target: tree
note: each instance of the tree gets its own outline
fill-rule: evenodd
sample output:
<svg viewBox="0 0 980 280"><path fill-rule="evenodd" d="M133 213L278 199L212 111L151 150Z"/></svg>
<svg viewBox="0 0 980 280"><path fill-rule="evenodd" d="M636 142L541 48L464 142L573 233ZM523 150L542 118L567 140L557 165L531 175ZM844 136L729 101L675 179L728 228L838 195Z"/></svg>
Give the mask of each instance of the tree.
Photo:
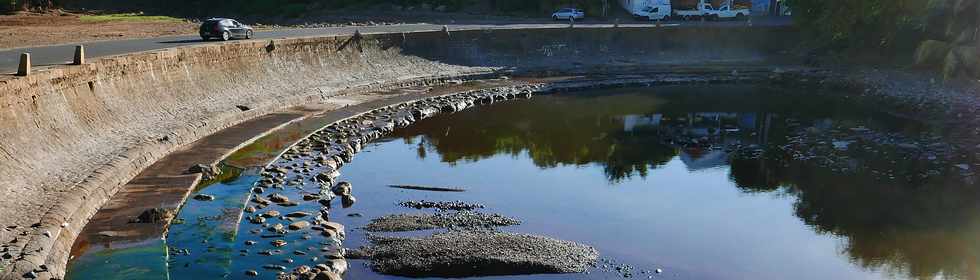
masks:
<svg viewBox="0 0 980 280"><path fill-rule="evenodd" d="M824 42L836 47L883 48L891 49L905 43L902 39L922 32L924 25L926 7L928 1L914 0L785 0L786 4L793 9L793 18L803 31L811 35L815 42Z"/></svg>
<svg viewBox="0 0 980 280"><path fill-rule="evenodd" d="M26 11L43 11L55 8L56 4L54 0L16 0L15 8L19 10Z"/></svg>

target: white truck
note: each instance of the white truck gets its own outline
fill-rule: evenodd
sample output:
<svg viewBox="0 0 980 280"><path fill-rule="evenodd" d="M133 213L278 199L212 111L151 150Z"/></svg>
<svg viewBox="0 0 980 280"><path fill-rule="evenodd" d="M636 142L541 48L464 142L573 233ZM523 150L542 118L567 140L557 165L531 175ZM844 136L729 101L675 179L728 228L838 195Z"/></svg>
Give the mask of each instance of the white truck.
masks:
<svg viewBox="0 0 980 280"><path fill-rule="evenodd" d="M671 7L670 0L620 0L620 4L636 19L641 20L666 20L670 18L671 12Z"/></svg>
<svg viewBox="0 0 980 280"><path fill-rule="evenodd" d="M674 4L673 17L686 20L708 19L710 20L729 19L742 19L748 17L750 13L751 2L735 0L673 0Z"/></svg>
<svg viewBox="0 0 980 280"><path fill-rule="evenodd" d="M672 13L673 17L684 20L695 20L703 18L710 17L710 12L713 10L710 3L708 3L704 0L673 0L673 11Z"/></svg>
<svg viewBox="0 0 980 280"><path fill-rule="evenodd" d="M714 9L708 10L708 19L716 20L725 19L732 19L741 20L749 16L750 16L751 12L750 8L735 8L731 5L731 1L725 1L728 2L718 8Z"/></svg>

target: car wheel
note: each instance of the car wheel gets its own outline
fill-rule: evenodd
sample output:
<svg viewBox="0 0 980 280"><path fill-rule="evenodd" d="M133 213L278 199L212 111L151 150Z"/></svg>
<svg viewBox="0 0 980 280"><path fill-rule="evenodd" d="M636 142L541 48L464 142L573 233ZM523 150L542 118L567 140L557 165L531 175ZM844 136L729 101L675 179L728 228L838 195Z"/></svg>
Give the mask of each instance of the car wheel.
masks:
<svg viewBox="0 0 980 280"><path fill-rule="evenodd" d="M554 18L553 19L556 21L560 20L558 16L556 15L552 17Z"/></svg>
<svg viewBox="0 0 980 280"><path fill-rule="evenodd" d="M250 30L246 32L245 39L251 39L253 36L253 31Z"/></svg>
<svg viewBox="0 0 980 280"><path fill-rule="evenodd" d="M736 14L736 20L744 20L745 18L745 16L743 14L739 13L740 14Z"/></svg>
<svg viewBox="0 0 980 280"><path fill-rule="evenodd" d="M209 39L209 37L205 36L201 36L202 41L208 41Z"/></svg>
<svg viewBox="0 0 980 280"><path fill-rule="evenodd" d="M221 37L222 41L227 41L231 39L231 36L229 32L227 31L223 31Z"/></svg>

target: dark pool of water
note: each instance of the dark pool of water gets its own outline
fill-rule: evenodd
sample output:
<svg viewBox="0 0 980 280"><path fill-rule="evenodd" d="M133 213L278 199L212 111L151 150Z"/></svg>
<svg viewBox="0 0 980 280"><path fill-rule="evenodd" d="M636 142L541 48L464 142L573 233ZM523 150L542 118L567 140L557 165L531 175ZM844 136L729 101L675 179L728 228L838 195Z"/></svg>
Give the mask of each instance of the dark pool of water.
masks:
<svg viewBox="0 0 980 280"><path fill-rule="evenodd" d="M802 129L839 128L845 131L871 130L914 138L942 133L940 128L926 126L876 111L874 104L821 96L814 92L749 85L715 85L623 89L557 94L481 107L426 119L366 147L342 172L341 180L352 181L358 202L348 210L335 206L330 218L347 226L346 248L367 245L361 228L372 218L388 214L431 211L402 208L397 202L408 200L460 200L487 205L482 211L499 213L520 219L524 223L501 230L544 235L591 245L600 250L602 261L587 274L486 277L480 279L614 279L624 277L617 267L631 266L633 277L660 279L977 279L980 260L980 192L954 173L913 180L903 180L868 172L842 172L835 167L819 166L772 151L761 157L732 157L731 147L780 147L792 144L792 136ZM243 278L242 271L255 268L261 272L260 279L274 279L274 272L259 268L268 263L290 266L315 263L310 256L296 256L287 252L318 246L319 236L291 243L280 256L261 256L254 254L269 243L247 231L258 226L242 222L237 235L224 233L231 241L228 248L216 245L222 270L194 268L211 266L192 257L178 258L171 264L171 274L203 279L226 274L225 278ZM855 153L845 160L872 170L876 164L895 169L895 162L920 160ZM406 184L465 187L467 192L449 193L393 189L389 184ZM400 279L374 273L363 261L354 261L345 279ZM316 203L276 210L317 212ZM207 246L195 248L196 236L182 243L193 251L209 250ZM258 240L261 246L243 246L245 239ZM241 249L250 249L248 256L237 256ZM923 170L899 170L916 175ZM663 274L643 273L660 268Z"/></svg>

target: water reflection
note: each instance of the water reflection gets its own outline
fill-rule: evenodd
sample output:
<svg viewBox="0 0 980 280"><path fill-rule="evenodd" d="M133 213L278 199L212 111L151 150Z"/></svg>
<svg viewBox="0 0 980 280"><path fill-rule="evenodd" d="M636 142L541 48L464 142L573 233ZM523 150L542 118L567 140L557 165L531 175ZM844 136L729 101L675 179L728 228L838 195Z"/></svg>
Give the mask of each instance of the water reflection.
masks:
<svg viewBox="0 0 980 280"><path fill-rule="evenodd" d="M863 172L847 173L797 160L775 148L787 144L788 138L802 128L817 129L845 126L916 135L937 129L877 112L859 102L843 101L809 92L798 92L758 86L682 87L562 94L478 108L456 114L440 116L417 123L394 136L415 147L418 158L436 157L450 165L478 161L503 154L516 158L526 154L537 167L546 169L564 166L600 166L612 186L635 177L645 178L654 170L677 158L691 171L729 168L729 180L744 193L790 194L795 198L794 214L817 233L844 237L844 243L839 250L851 262L869 270L886 270L892 277L917 278L980 279L977 265L980 261L980 194L975 186L966 184L957 176L944 174L925 180L888 180ZM859 153L845 160L855 165L873 166L882 164L910 169L927 168L913 160L906 164ZM732 147L752 147L759 155L751 157L732 157ZM914 174L922 170L898 170Z"/></svg>

